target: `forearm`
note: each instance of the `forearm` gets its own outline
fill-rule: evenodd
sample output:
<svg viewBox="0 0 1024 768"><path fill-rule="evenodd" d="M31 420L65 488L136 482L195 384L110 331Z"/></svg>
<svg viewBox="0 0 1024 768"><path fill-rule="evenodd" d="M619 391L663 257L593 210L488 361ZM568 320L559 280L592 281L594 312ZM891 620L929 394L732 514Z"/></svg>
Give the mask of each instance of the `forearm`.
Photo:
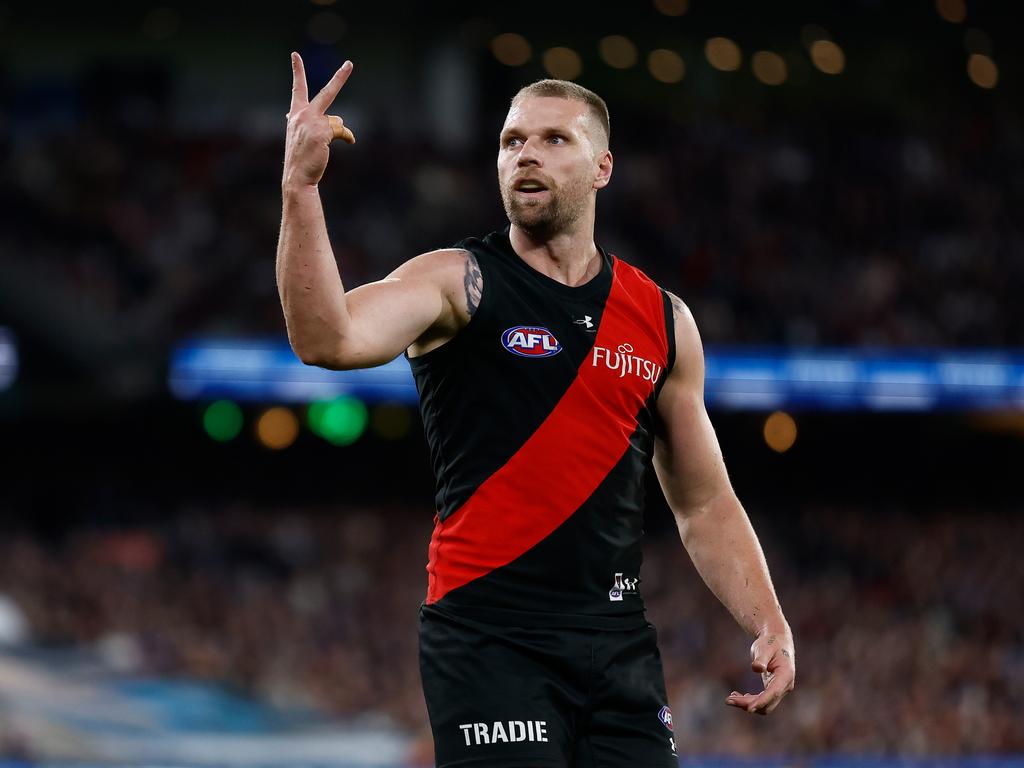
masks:
<svg viewBox="0 0 1024 768"><path fill-rule="evenodd" d="M681 539L703 580L744 629L753 635L788 630L787 625L772 584L765 558L756 535L742 506L730 488L721 492L699 507L678 511L676 517Z"/></svg>
<svg viewBox="0 0 1024 768"><path fill-rule="evenodd" d="M349 322L343 285L330 244L319 194L315 186L284 184L282 221L278 244L276 270L279 293L285 317L289 340L296 354L305 362L313 364L327 364L342 346Z"/></svg>

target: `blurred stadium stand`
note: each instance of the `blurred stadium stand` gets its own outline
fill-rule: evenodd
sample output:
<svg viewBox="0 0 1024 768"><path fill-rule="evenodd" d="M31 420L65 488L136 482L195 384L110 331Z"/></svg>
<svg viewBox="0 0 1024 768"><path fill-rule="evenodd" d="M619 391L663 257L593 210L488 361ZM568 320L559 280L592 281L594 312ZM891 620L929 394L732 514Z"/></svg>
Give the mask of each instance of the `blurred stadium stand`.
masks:
<svg viewBox="0 0 1024 768"><path fill-rule="evenodd" d="M521 85L549 74L577 79L609 100L616 168L598 204L598 241L678 293L693 310L709 353L709 401L733 480L760 532L799 645L799 688L771 719L745 718L721 705L727 690L757 685L746 670L747 642L687 564L661 497L652 487L643 589L659 633L684 765L699 766L1024 766L1024 522L1019 468L1024 465L1024 409L1019 368L1024 348L1024 185L1023 59L1009 5L960 0L765 4L675 0L610 5L296 2L261 9L236 1L212 4L138 3L120 10L5 3L0 21L0 438L5 455L0 481L0 766L103 764L426 766L433 760L416 666L416 609L422 599L433 482L401 361L382 371L385 389L274 389L258 374L259 394L197 386L188 352L228 338L279 350L284 329L273 274L289 50L302 52L314 87L347 57L357 66L337 105L360 141L335 152L321 188L333 241L348 288L382 276L411 255L504 225L494 172L494 142L510 96ZM928 369L944 387L1001 387L1001 400L925 398L887 413L847 413L818 401L715 399L716 383L757 357L764 381L799 379L826 349L833 359L977 362L982 368Z"/></svg>

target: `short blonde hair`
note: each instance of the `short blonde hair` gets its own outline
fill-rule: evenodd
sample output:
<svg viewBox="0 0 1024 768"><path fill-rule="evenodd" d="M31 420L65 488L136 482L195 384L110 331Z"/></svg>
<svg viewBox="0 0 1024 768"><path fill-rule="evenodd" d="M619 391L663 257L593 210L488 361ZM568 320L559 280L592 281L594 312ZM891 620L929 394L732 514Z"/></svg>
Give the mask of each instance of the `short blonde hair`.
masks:
<svg viewBox="0 0 1024 768"><path fill-rule="evenodd" d="M572 81L553 79L543 79L528 85L519 90L512 99L512 104L525 97L556 97L586 103L592 115L603 130L606 148L610 143L610 118L608 109L604 100L594 92Z"/></svg>

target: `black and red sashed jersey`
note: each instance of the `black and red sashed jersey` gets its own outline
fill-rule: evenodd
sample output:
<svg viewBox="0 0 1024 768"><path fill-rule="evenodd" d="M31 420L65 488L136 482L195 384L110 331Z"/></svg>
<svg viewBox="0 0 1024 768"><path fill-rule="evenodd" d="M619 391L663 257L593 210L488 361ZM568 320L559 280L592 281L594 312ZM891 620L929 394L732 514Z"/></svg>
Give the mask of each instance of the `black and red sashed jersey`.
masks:
<svg viewBox="0 0 1024 768"><path fill-rule="evenodd" d="M645 477L654 451L654 401L675 359L671 305L666 294L643 273L602 250L601 273L582 286L568 287L533 269L513 252L507 230L469 239L457 245L475 253L483 278L482 301L467 326L446 344L410 361L418 389L423 421L437 483L435 528L429 548L427 608L503 624L625 628L645 623L639 589Z"/></svg>

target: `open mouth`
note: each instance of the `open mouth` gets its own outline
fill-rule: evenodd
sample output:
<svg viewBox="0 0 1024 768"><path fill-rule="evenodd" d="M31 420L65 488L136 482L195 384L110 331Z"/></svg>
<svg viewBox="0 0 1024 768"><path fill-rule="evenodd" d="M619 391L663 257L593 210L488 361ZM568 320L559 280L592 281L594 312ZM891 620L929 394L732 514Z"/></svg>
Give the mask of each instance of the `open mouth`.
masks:
<svg viewBox="0 0 1024 768"><path fill-rule="evenodd" d="M540 196L548 192L548 188L540 181L528 179L518 181L514 185L514 190L528 196Z"/></svg>

